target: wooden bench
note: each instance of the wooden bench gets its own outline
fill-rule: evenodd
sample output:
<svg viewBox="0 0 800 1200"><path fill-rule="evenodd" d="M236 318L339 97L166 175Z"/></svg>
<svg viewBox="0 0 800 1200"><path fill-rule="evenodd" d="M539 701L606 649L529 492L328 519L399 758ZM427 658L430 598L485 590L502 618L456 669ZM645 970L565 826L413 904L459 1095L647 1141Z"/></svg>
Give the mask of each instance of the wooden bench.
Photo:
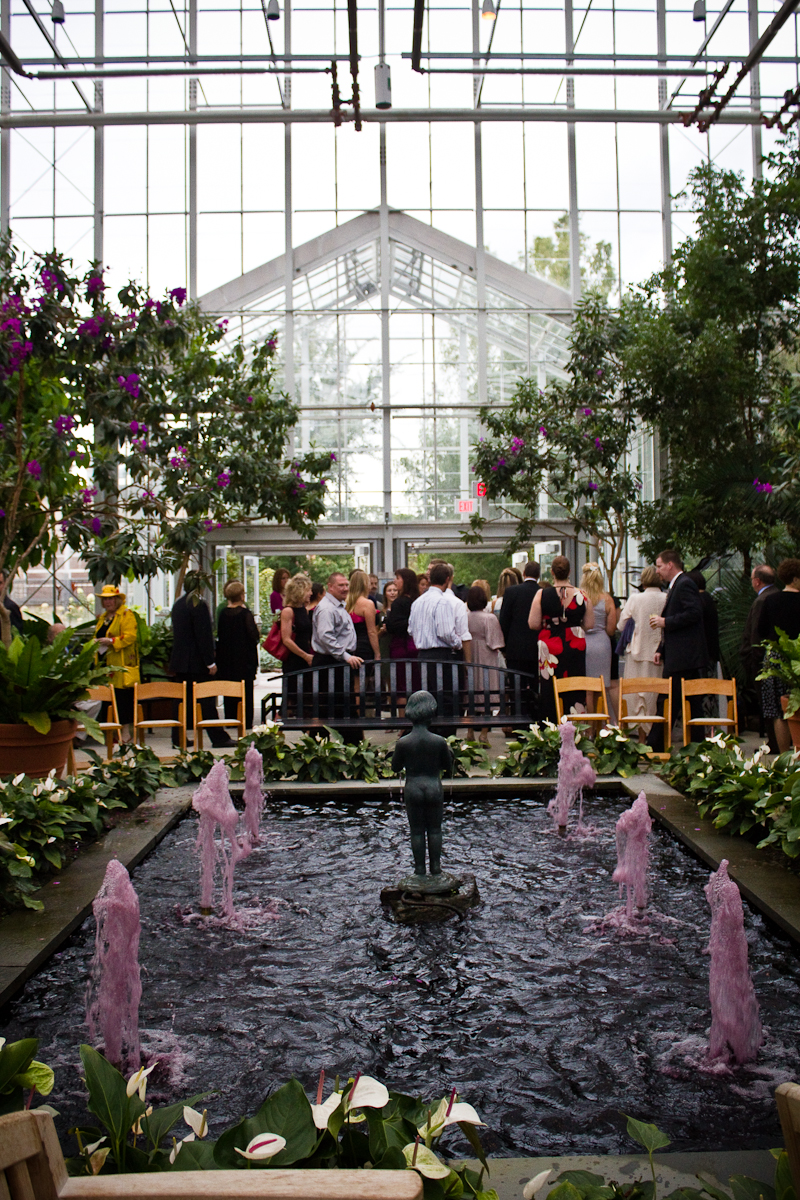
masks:
<svg viewBox="0 0 800 1200"><path fill-rule="evenodd" d="M456 662L426 661L415 659L392 659L365 663L356 672L345 665L305 669L297 673L268 676L270 680L282 679L282 693L269 692L262 698L261 721L280 719L286 729L317 730L327 726L336 729L386 730L406 728L412 723L404 715L406 698L414 691L426 690L435 695L452 689L458 714L437 716L431 724L434 730L439 726L477 731L487 727L527 728L536 717L527 707L526 698L530 690L539 693L539 676L508 669Z"/></svg>
<svg viewBox="0 0 800 1200"><path fill-rule="evenodd" d="M12 1113L0 1118L0 1200L116 1200L131 1197L141 1200L243 1200L254 1197L276 1200L422 1200L422 1180L416 1171L241 1169L68 1177L51 1115L34 1111Z"/></svg>

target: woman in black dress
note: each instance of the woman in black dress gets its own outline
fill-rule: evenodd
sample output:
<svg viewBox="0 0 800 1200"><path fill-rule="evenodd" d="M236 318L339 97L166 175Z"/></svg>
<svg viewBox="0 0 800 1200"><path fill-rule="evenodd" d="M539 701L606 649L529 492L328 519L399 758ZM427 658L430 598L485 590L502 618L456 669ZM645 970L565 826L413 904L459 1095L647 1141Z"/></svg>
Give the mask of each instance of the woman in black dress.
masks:
<svg viewBox="0 0 800 1200"><path fill-rule="evenodd" d="M385 617L385 626L390 639L389 648L389 659L417 659L417 650L412 639L408 633L408 628L411 606L419 595L418 581L415 572L408 568L400 568L396 571L394 580L398 593ZM415 689L419 686L418 669L412 668L412 680L407 682L405 665L400 665L396 668L397 674L397 693L404 695L410 688Z"/></svg>
<svg viewBox="0 0 800 1200"><path fill-rule="evenodd" d="M238 581L231 581L226 586L227 607L221 610L218 618L216 652L217 678L221 680L245 681L245 728L252 728L254 707L253 694L254 680L258 670L258 646L260 634L252 613L244 602L244 585ZM235 697L224 697L224 709L226 718L235 718L237 714L237 701Z"/></svg>
<svg viewBox="0 0 800 1200"><path fill-rule="evenodd" d="M552 679L582 676L586 674L586 647L585 630L594 627L594 609L582 591L569 583L570 563L565 556L556 556L550 565L555 586L540 588L535 594L529 617L529 628L539 631L539 668L541 680L542 714L553 722L556 718L555 697ZM577 711L585 711L586 693L577 691L563 695L564 712L569 713L573 707L584 706Z"/></svg>
<svg viewBox="0 0 800 1200"><path fill-rule="evenodd" d="M307 575L301 573L294 576L286 583L284 593L284 606L281 612L281 638L288 654L283 664L283 672L287 679L290 714L295 715L297 696L297 673L311 666L313 655L311 644L312 630L312 617L309 609L312 593L312 583ZM310 700L311 676L306 676L303 681L304 689L304 708Z"/></svg>
<svg viewBox="0 0 800 1200"><path fill-rule="evenodd" d="M800 559L787 559L780 563L777 572L779 581L784 584L783 590L769 595L765 598L759 617L757 636L759 642L766 640L777 641L779 631L783 632L793 639L800 636ZM792 748L791 734L783 715L781 696L788 694L789 687L777 678L762 679L761 688L762 710L765 718L772 719L778 748L781 753ZM770 655L768 651L764 666L770 665Z"/></svg>

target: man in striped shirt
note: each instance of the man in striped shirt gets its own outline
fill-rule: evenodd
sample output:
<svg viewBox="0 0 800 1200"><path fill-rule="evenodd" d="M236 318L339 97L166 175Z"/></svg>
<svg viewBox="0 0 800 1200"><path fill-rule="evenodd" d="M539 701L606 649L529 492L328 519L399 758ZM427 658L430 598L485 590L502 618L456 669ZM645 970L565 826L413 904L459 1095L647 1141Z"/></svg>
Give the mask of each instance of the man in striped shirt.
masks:
<svg viewBox="0 0 800 1200"><path fill-rule="evenodd" d="M446 563L436 563L430 570L430 588L411 605L408 631L417 649L419 661L446 664L440 667L424 668L422 672L422 686L436 696L439 716L453 716L457 715L458 671L457 663L463 659L462 639L457 628L455 607L445 596L451 576ZM444 737L456 733L455 726L439 730Z"/></svg>

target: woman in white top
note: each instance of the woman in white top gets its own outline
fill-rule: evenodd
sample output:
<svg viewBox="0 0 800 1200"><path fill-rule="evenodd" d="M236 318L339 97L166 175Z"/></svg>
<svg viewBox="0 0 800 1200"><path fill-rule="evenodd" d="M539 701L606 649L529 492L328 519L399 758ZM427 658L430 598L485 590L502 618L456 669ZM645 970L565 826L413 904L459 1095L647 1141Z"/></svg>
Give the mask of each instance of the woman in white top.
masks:
<svg viewBox="0 0 800 1200"><path fill-rule="evenodd" d="M626 602L620 614L618 627L621 632L630 618L635 624L631 640L626 648L624 678L662 678L664 668L653 661L661 639L660 628L651 629L649 619L651 615L661 615L667 599L667 593L661 590L659 577L655 567L649 566L642 571L641 580L642 591L633 593ZM627 715L643 717L656 715L657 696L652 693L635 693L626 695ZM639 743L645 743L651 724L642 724L638 726Z"/></svg>

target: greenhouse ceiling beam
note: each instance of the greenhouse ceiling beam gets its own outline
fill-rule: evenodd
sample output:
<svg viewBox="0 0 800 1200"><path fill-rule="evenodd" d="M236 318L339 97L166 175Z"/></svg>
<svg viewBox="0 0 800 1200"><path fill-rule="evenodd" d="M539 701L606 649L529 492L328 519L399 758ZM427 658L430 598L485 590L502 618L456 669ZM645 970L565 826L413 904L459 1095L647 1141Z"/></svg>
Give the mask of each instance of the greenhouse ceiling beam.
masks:
<svg viewBox="0 0 800 1200"><path fill-rule="evenodd" d="M663 62L663 56L648 53L630 54L611 52L582 53L577 52L569 56L570 61L613 62L619 61L638 62ZM568 56L563 52L492 52L491 60L536 60L565 62ZM703 62L742 62L746 56L740 54L736 55L724 54L704 55L700 52L694 55L669 52L667 56L667 61L696 63ZM460 52L438 52L422 53L421 58L428 60L472 60L480 62L486 59L486 50L479 53ZM798 55L765 57L761 61L773 63L798 63ZM404 51L400 57L408 60L411 56ZM212 61L222 61L221 57Z"/></svg>
<svg viewBox="0 0 800 1200"><path fill-rule="evenodd" d="M29 128L229 124L331 124L330 110L291 110L253 107L242 109L207 109L154 112L87 112L52 110L7 113L0 116L0 128ZM476 123L507 122L641 124L683 124L681 114L673 110L572 109L549 107L516 107L512 108L450 109L362 110L360 116L363 123L376 124L383 122L392 124L457 122ZM761 115L749 108L724 111L718 118L718 123L730 125L748 125L761 122ZM345 124L353 119L343 113Z"/></svg>

